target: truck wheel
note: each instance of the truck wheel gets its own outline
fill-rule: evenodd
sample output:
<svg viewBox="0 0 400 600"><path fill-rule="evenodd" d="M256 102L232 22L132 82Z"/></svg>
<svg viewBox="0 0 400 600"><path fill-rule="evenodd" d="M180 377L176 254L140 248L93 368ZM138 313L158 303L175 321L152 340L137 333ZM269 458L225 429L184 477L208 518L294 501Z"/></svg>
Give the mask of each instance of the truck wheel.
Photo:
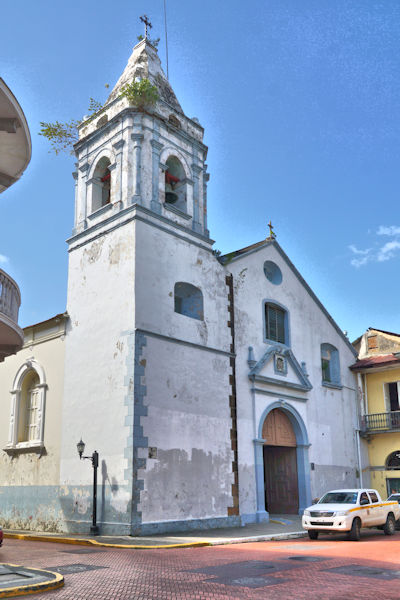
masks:
<svg viewBox="0 0 400 600"><path fill-rule="evenodd" d="M395 532L395 520L392 514L389 514L387 517L386 522L383 528L385 535L393 535Z"/></svg>
<svg viewBox="0 0 400 600"><path fill-rule="evenodd" d="M355 518L352 523L351 530L350 530L348 535L350 540L353 541L357 541L360 539L360 535L361 523L359 518Z"/></svg>
<svg viewBox="0 0 400 600"><path fill-rule="evenodd" d="M308 530L308 533L309 539L314 540L318 539L318 536L319 532L315 530Z"/></svg>

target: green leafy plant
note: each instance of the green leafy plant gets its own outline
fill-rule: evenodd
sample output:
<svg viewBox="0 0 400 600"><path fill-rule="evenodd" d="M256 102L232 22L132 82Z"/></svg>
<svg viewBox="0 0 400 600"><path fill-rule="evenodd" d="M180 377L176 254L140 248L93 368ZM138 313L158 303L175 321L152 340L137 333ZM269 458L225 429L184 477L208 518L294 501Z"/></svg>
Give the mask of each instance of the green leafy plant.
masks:
<svg viewBox="0 0 400 600"><path fill-rule="evenodd" d="M39 134L47 139L51 145L51 149L57 155L61 152L67 152L73 155L73 145L79 140L78 127L81 123L79 120L71 119L70 121L64 122L57 121L52 123L44 122L40 122L41 129ZM89 123L99 114L103 107L101 103L91 97L89 100L88 115L82 122Z"/></svg>
<svg viewBox="0 0 400 600"><path fill-rule="evenodd" d="M138 81L134 81L124 86L121 91L121 95L127 98L130 104L141 110L154 106L158 99L159 95L156 86L152 85L148 79L144 78Z"/></svg>
<svg viewBox="0 0 400 600"><path fill-rule="evenodd" d="M53 123L40 122L41 129L39 134L47 139L51 145L51 149L57 155L61 152L68 152L73 154L73 146L78 140L78 132L77 128L80 121L73 120L63 123L57 121Z"/></svg>
<svg viewBox="0 0 400 600"><path fill-rule="evenodd" d="M154 39L150 39L149 37L147 38L150 44L152 44L157 50L160 40L160 38ZM144 36L142 35L138 35L137 38L138 42L142 41L144 38Z"/></svg>

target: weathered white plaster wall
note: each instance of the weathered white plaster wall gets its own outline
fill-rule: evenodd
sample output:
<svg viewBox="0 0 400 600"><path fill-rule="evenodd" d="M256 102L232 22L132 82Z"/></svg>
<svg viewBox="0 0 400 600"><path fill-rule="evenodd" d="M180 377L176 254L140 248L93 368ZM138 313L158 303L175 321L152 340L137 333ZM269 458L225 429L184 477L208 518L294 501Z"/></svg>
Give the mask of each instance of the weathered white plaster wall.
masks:
<svg viewBox="0 0 400 600"><path fill-rule="evenodd" d="M228 507L232 505L232 459L230 432L232 424L229 403L231 370L229 365L230 333L226 325L229 317L224 269L210 252L208 244L196 245L199 241L189 233L184 240L175 236L176 230L163 231L139 221L136 230L136 326L147 338L140 362L146 370L141 382L147 387L144 402L149 412L142 419L143 433L148 439L148 447L157 449L157 458L147 460L146 469L140 469L137 477L145 482L139 507L144 523L226 517ZM201 289L204 302L204 320L194 319L174 312L174 287L176 282L187 282ZM148 458L147 448L138 453L141 458Z"/></svg>
<svg viewBox="0 0 400 600"><path fill-rule="evenodd" d="M95 239L86 242L86 236L78 240L70 250L68 293L68 309L70 316L70 326L67 337L66 350L61 477L61 484L67 486L90 484L92 480L92 471L87 461L80 461L75 447L81 436L87 445L86 452L90 454L96 449L107 473L107 482L114 482L114 487L127 484L125 470L127 466L125 451L130 430L126 418L129 410L125 403L127 392L133 380L133 370L129 371L127 361L132 350L128 343L134 327L134 279L135 275L134 224L130 222L103 235L96 231ZM94 233L88 235L89 240Z"/></svg>
<svg viewBox="0 0 400 600"><path fill-rule="evenodd" d="M226 517L228 507L232 505L232 466L233 454L230 447L230 434L231 423L229 407L229 358L209 352L158 339L148 338L143 356L146 361L146 374L145 378L147 391L145 402L148 407L148 416L144 420L144 435L148 436L149 447L157 447L157 458L147 460L147 469L139 472L139 477L145 480L140 506L144 522Z"/></svg>

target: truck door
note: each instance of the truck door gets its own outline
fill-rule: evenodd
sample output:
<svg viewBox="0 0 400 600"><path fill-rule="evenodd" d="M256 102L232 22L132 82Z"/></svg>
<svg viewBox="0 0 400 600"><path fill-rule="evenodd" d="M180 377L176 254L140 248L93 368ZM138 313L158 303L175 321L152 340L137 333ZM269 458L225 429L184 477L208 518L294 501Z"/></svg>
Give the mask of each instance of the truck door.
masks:
<svg viewBox="0 0 400 600"><path fill-rule="evenodd" d="M372 525L372 511L370 507L371 502L369 497L366 492L361 492L359 501L360 507L360 511L359 511L361 518L362 522L362 526L368 527Z"/></svg>
<svg viewBox="0 0 400 600"><path fill-rule="evenodd" d="M384 515L384 508L380 504L379 499L377 495L374 491L369 491L368 493L371 501L370 512L371 519L370 522L371 525L383 525L385 520Z"/></svg>

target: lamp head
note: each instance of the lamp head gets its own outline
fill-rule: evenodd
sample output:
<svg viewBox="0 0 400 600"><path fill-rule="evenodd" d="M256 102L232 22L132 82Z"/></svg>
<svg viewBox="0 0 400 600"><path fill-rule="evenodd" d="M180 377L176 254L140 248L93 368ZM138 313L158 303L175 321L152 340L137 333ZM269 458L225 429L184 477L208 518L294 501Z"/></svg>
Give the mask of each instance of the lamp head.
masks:
<svg viewBox="0 0 400 600"><path fill-rule="evenodd" d="M81 460L85 448L85 444L82 440L82 438L81 438L77 445L77 449Z"/></svg>

